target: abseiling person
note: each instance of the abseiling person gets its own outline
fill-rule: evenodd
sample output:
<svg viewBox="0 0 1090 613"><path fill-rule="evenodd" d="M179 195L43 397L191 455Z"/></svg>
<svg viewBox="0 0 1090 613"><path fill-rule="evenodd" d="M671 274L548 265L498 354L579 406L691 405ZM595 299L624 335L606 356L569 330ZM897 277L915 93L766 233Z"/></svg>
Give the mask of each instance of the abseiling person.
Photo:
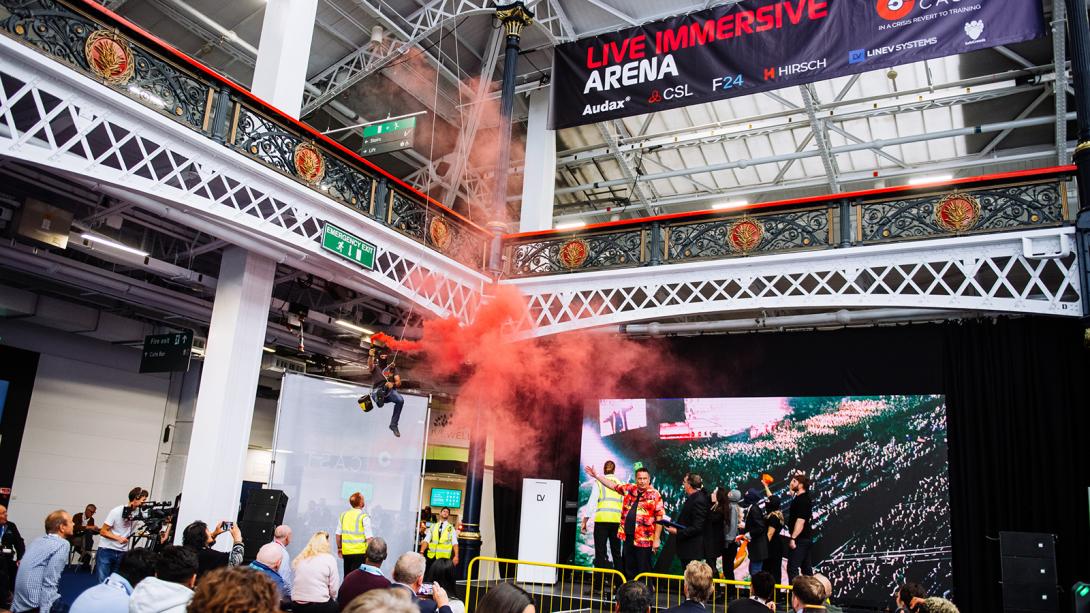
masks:
<svg viewBox="0 0 1090 613"><path fill-rule="evenodd" d="M664 504L660 493L651 486L651 476L649 470L641 466L635 471L636 484L613 484L599 475L594 467L589 465L585 467L586 473L604 485L613 489L624 496L622 504L622 521L617 535L624 543L622 555L623 573L630 580L642 573L650 572L652 568L652 554L659 549L662 525L655 523L665 517Z"/></svg>
<svg viewBox="0 0 1090 613"><path fill-rule="evenodd" d="M603 464L603 479L613 484L609 487L597 482L590 499L594 506L594 525L593 538L595 555L594 568L621 570L621 543L618 533L621 519L623 496L612 488L622 483L615 475L615 464L611 459ZM589 517L583 517L581 531L587 534Z"/></svg>

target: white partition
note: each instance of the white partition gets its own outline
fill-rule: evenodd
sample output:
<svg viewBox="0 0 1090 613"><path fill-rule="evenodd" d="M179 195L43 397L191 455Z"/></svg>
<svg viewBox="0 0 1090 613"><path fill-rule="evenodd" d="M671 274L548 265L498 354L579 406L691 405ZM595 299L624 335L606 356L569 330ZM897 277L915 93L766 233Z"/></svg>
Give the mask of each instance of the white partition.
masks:
<svg viewBox="0 0 1090 613"><path fill-rule="evenodd" d="M274 441L272 478L269 487L282 490L290 497L284 522L293 528L294 536L289 551L295 556L314 532L322 529L334 535L340 513L348 508L347 498L355 491L363 492L375 534L387 540L390 553L382 569L389 576L398 555L413 549L424 452L428 405L428 397L404 394L406 403L398 425L402 436L398 439L388 428L392 408L390 404L365 414L355 400L370 389L346 382L305 375L285 374L282 387Z"/></svg>
<svg viewBox="0 0 1090 613"><path fill-rule="evenodd" d="M562 503L562 482L558 480L524 479L523 484L518 559L525 561L556 563L557 559ZM554 584L557 579L556 568L518 565L515 581L521 582Z"/></svg>

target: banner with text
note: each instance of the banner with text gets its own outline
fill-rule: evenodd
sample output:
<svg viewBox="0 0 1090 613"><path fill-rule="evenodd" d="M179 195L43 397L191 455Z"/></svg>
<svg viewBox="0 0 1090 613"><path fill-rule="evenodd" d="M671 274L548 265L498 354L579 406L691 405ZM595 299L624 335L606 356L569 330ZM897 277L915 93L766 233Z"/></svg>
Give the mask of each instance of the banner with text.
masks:
<svg viewBox="0 0 1090 613"><path fill-rule="evenodd" d="M788 87L876 69L1029 40L1043 35L1041 0L745 0L556 46L552 84L551 125L558 129Z"/></svg>

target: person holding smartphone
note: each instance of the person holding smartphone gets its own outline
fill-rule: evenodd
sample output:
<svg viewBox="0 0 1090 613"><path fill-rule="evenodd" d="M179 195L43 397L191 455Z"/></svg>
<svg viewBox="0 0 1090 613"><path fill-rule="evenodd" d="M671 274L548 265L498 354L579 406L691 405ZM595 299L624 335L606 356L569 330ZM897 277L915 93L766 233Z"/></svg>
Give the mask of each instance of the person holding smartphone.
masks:
<svg viewBox="0 0 1090 613"><path fill-rule="evenodd" d="M244 553L244 548L241 534L238 527L232 522L222 521L217 524L215 531L210 531L207 524L202 521L195 521L185 528L182 537L182 546L194 552L198 558L198 579L211 570L222 567L231 566L238 566L242 561ZM232 549L228 552L217 551L211 548L219 536L225 532L229 532L233 541Z"/></svg>

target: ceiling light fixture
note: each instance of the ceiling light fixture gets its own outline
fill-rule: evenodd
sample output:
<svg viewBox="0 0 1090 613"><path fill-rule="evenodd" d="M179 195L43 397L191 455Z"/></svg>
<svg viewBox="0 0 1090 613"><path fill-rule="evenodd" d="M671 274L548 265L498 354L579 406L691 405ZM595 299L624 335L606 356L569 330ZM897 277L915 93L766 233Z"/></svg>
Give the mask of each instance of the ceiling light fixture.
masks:
<svg viewBox="0 0 1090 613"><path fill-rule="evenodd" d="M944 174L940 175L934 175L910 178L907 183L910 185L919 185L944 182L952 180L955 177L951 174Z"/></svg>
<svg viewBox="0 0 1090 613"><path fill-rule="evenodd" d="M748 201L743 199L744 200L736 200L713 204L712 209L714 210L720 210L740 208L748 205L750 203Z"/></svg>
<svg viewBox="0 0 1090 613"><path fill-rule="evenodd" d="M275 349L267 346L263 346L263 351L271 353L275 353L276 351Z"/></svg>
<svg viewBox="0 0 1090 613"><path fill-rule="evenodd" d="M555 229L558 230L572 229L581 227L585 227L587 225L585 221L573 221L557 224L555 225Z"/></svg>
<svg viewBox="0 0 1090 613"><path fill-rule="evenodd" d="M336 320L335 323L337 325L350 330L364 334L374 334L374 331L357 325L351 322L344 320Z"/></svg>
<svg viewBox="0 0 1090 613"><path fill-rule="evenodd" d="M92 242L100 246L112 248L121 251L137 255L143 257L148 257L148 253L112 240L86 233L80 234L84 240Z"/></svg>

